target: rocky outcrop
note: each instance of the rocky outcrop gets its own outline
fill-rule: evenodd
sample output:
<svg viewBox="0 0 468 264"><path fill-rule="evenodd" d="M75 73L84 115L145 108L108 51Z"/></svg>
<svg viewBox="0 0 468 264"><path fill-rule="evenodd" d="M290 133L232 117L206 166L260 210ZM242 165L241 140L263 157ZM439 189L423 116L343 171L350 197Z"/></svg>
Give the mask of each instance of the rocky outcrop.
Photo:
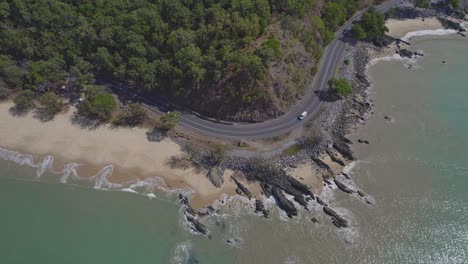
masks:
<svg viewBox="0 0 468 264"><path fill-rule="evenodd" d="M316 199L319 204L323 206L327 206L328 204L321 199L321 198L317 196Z"/></svg>
<svg viewBox="0 0 468 264"><path fill-rule="evenodd" d="M204 225L200 222L192 215L186 213L186 218L190 225L192 229L193 230L201 234L206 235L208 234L208 231L205 225Z"/></svg>
<svg viewBox="0 0 468 264"><path fill-rule="evenodd" d="M269 211L267 210L266 209L262 201L258 199L257 198L255 205L255 212L259 213L261 212L265 218L268 218L269 216Z"/></svg>
<svg viewBox="0 0 468 264"><path fill-rule="evenodd" d="M332 176L333 175L333 171L332 170L326 163L319 159L314 157L310 158L318 165L318 167L326 171L328 176Z"/></svg>
<svg viewBox="0 0 468 264"><path fill-rule="evenodd" d="M215 187L220 188L221 186L224 182L224 177L223 179L224 172L221 168L215 167L214 167L210 169L207 175L209 179Z"/></svg>
<svg viewBox="0 0 468 264"><path fill-rule="evenodd" d="M333 147L344 157L349 160L353 160L356 158L354 158L352 150L350 148L345 142L336 140L333 144Z"/></svg>
<svg viewBox="0 0 468 264"><path fill-rule="evenodd" d="M272 186L272 194L274 197L279 207L286 212L287 216L291 218L294 216L296 216L298 212L297 209L292 202L287 199L280 188L276 186Z"/></svg>
<svg viewBox="0 0 468 264"><path fill-rule="evenodd" d="M354 191L338 180L335 179L334 181L338 188L344 192L350 194L354 193Z"/></svg>
<svg viewBox="0 0 468 264"><path fill-rule="evenodd" d="M358 195L362 197L366 196L365 195L361 190L357 190Z"/></svg>
<svg viewBox="0 0 468 264"><path fill-rule="evenodd" d="M269 184L265 182L260 182L260 186L263 192L266 197L270 197L272 194L272 185Z"/></svg>
<svg viewBox="0 0 468 264"><path fill-rule="evenodd" d="M387 35L383 35L385 36L379 37L372 42L375 46L380 47L384 47L388 46L394 42L395 42L395 38L392 37Z"/></svg>
<svg viewBox="0 0 468 264"><path fill-rule="evenodd" d="M367 140L364 140L358 139L358 142L364 144L369 144L371 143Z"/></svg>
<svg viewBox="0 0 468 264"><path fill-rule="evenodd" d="M197 214L195 210L191 207L189 203L188 198L181 194L179 194L179 202L185 207L184 211L184 215L187 221L190 228L194 231L201 234L205 235L209 235L206 226L201 223L196 217Z"/></svg>
<svg viewBox="0 0 468 264"><path fill-rule="evenodd" d="M264 209L265 211L265 209L264 205L262 201L258 199L256 199L255 206L255 211L258 212L263 212Z"/></svg>
<svg viewBox="0 0 468 264"><path fill-rule="evenodd" d="M332 161L342 166L346 166L345 165L344 161L343 161L336 156L330 149L326 149L327 154L329 155Z"/></svg>
<svg viewBox="0 0 468 264"><path fill-rule="evenodd" d="M241 192L242 193L246 196L249 197L251 197L251 192L241 183L235 178L234 177L232 178L238 187L238 188Z"/></svg>
<svg viewBox="0 0 468 264"><path fill-rule="evenodd" d="M345 178L350 179L351 179L349 175L347 173L341 172L341 176L342 174Z"/></svg>
<svg viewBox="0 0 468 264"><path fill-rule="evenodd" d="M466 32L466 29L463 27L458 23L448 19L440 17L438 17L438 19L444 27L444 28L449 29L453 29L459 32Z"/></svg>
<svg viewBox="0 0 468 264"><path fill-rule="evenodd" d="M397 46L398 45L402 43L409 46L411 45L411 43L401 39L396 39Z"/></svg>
<svg viewBox="0 0 468 264"><path fill-rule="evenodd" d="M423 54L417 52L413 52L409 50L405 49L400 49L399 51L399 55L404 58L412 58L418 56L423 56Z"/></svg>
<svg viewBox="0 0 468 264"><path fill-rule="evenodd" d="M339 215L332 209L327 206L324 206L323 209L324 213L332 217L332 221L335 226L339 228L344 227L348 227L348 221Z"/></svg>
<svg viewBox="0 0 468 264"><path fill-rule="evenodd" d="M306 198L309 197L315 198L309 187L292 177L286 174L286 172L277 168L270 164L257 163L254 165L250 163L248 168L245 172L246 176L251 180L259 181L262 189L265 195L268 197L275 194L273 194L273 189L278 189L283 191L293 196L295 201L307 209L308 202L307 202ZM283 207L287 208L288 206Z"/></svg>

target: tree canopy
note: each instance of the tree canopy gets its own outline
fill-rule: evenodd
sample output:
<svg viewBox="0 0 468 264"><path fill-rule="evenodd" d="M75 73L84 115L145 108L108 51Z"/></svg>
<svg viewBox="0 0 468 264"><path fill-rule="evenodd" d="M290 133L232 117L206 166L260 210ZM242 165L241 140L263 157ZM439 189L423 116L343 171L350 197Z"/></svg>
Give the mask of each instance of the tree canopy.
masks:
<svg viewBox="0 0 468 264"><path fill-rule="evenodd" d="M116 107L116 103L114 97L109 93L105 91L103 87L94 85L86 87L85 98L83 102L78 106L78 114L79 114L88 118L103 122L109 120L113 111L114 111Z"/></svg>
<svg viewBox="0 0 468 264"><path fill-rule="evenodd" d="M336 0L332 1L296 0L151 0L85 0L75 1L53 0L5 0L0 2L0 80L9 87L39 90L50 82L57 87L62 82L71 82L79 88L84 89L96 82L95 76L116 80L129 84L134 88L161 95L174 102L212 116L226 114L215 112L222 108L246 109L255 106L258 110L275 104L270 103L287 92L297 96L301 91L279 91L272 94L272 77L269 71L273 61L285 61L287 65L284 75L291 76L302 65L296 64L296 55L281 49L286 48L299 54L304 49L315 65L322 54L323 47L333 39L333 32L368 1L364 0ZM270 29L275 23L279 25L276 31ZM302 74L311 71L309 66ZM291 90L300 85L290 85ZM282 37L279 32L287 32ZM291 84L295 80L287 79Z"/></svg>
<svg viewBox="0 0 468 264"><path fill-rule="evenodd" d="M160 117L160 121L162 128L163 129L169 131L167 130L172 130L177 125L180 120L182 116L180 112L173 111L173 112L166 113L166 114Z"/></svg>
<svg viewBox="0 0 468 264"><path fill-rule="evenodd" d="M145 110L140 104L136 103L130 103L130 104L126 106L123 112L119 113L119 114L113 122L114 125L119 126L127 126L132 127L139 126L143 124L147 117L146 111Z"/></svg>
<svg viewBox="0 0 468 264"><path fill-rule="evenodd" d="M349 95L352 91L352 87L348 80L344 78L333 78L328 81L329 88L331 92L337 95L344 96L345 96Z"/></svg>
<svg viewBox="0 0 468 264"><path fill-rule="evenodd" d="M33 99L34 101L35 94L33 91L29 90L26 90L19 92L15 98L13 100L16 110L23 111L29 110L35 107Z"/></svg>
<svg viewBox="0 0 468 264"><path fill-rule="evenodd" d="M43 114L45 114L48 119L52 118L63 109L63 103L61 98L52 92L47 92L39 97L38 100L41 105L43 110Z"/></svg>
<svg viewBox="0 0 468 264"><path fill-rule="evenodd" d="M374 40L385 35L386 32L388 32L388 28L385 25L384 15L378 13L372 8L371 8L363 14L361 20L353 26L352 30L352 34L356 39L363 40Z"/></svg>

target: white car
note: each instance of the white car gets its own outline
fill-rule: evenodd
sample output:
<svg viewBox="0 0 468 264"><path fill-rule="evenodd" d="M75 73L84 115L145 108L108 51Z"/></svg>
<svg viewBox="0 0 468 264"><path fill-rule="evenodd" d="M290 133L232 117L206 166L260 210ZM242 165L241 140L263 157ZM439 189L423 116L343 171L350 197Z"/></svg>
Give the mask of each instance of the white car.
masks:
<svg viewBox="0 0 468 264"><path fill-rule="evenodd" d="M299 120L303 120L307 115L307 113L305 110L298 118Z"/></svg>

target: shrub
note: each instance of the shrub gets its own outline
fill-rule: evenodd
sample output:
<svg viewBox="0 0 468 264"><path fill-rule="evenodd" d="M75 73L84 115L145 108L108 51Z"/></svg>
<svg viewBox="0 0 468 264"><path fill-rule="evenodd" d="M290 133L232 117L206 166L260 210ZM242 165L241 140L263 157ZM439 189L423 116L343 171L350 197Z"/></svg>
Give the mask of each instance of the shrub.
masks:
<svg viewBox="0 0 468 264"><path fill-rule="evenodd" d="M431 1L432 0L414 0L414 6L417 7L422 8L426 8L430 7Z"/></svg>
<svg viewBox="0 0 468 264"><path fill-rule="evenodd" d="M107 121L116 107L116 103L114 97L110 94L104 91L103 87L99 86L88 86L85 93L85 100L79 105L78 110L78 114L95 120L102 121Z"/></svg>
<svg viewBox="0 0 468 264"><path fill-rule="evenodd" d="M13 101L15 104L15 108L18 110L23 111L28 110L34 108L34 104L33 100L35 96L35 94L33 91L29 90L25 90L20 92L19 92L17 96L15 97Z"/></svg>
<svg viewBox="0 0 468 264"><path fill-rule="evenodd" d="M8 97L11 93L12 91L10 89L3 87L0 86L0 100L4 100L8 98Z"/></svg>
<svg viewBox="0 0 468 264"><path fill-rule="evenodd" d="M347 80L344 78L333 78L328 81L329 88L331 92L338 95L345 96L349 95L352 91L352 87L348 80Z"/></svg>
<svg viewBox="0 0 468 264"><path fill-rule="evenodd" d="M63 103L60 97L55 94L52 92L47 92L39 97L38 99L39 103L43 106L42 108L44 112L43 113L47 115L50 118L54 116L58 113L63 109Z"/></svg>
<svg viewBox="0 0 468 264"><path fill-rule="evenodd" d="M299 152L303 150L304 147L302 145L298 144L295 144L285 149L282 153L284 155L289 156L298 154Z"/></svg>
<svg viewBox="0 0 468 264"><path fill-rule="evenodd" d="M139 126L143 124L147 117L145 109L139 104L137 103L132 103L127 106L125 110L117 116L113 123L114 125L119 126L127 126L132 127Z"/></svg>
<svg viewBox="0 0 468 264"><path fill-rule="evenodd" d="M180 120L182 115L181 114L180 112L170 112L160 117L160 119L161 125L163 129L168 131L173 129L177 125Z"/></svg>

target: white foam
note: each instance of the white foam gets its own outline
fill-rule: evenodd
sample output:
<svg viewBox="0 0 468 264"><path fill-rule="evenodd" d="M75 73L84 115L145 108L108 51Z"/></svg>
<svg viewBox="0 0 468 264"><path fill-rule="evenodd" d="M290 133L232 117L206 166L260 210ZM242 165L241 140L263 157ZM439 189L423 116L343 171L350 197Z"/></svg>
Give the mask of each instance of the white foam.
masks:
<svg viewBox="0 0 468 264"><path fill-rule="evenodd" d="M30 155L25 155L15 151L12 151L0 148L0 158L4 160L11 161L12 161L20 165L29 165L33 167L35 166L34 162L33 161L33 157Z"/></svg>
<svg viewBox="0 0 468 264"><path fill-rule="evenodd" d="M104 167L95 175L89 179L94 182L94 186L92 186L96 189L114 189L118 188L122 186L121 184L112 183L108 181L108 176L112 175L114 166L112 165L108 165Z"/></svg>
<svg viewBox="0 0 468 264"><path fill-rule="evenodd" d="M147 196L149 199L153 199L157 198L155 194L154 193L151 193L147 194Z"/></svg>
<svg viewBox="0 0 468 264"><path fill-rule="evenodd" d="M369 63L367 67L368 68L370 67L368 66L373 66L378 63L384 61L400 60L400 61L405 59L398 54L392 54L394 55L384 57L376 58L372 59Z"/></svg>
<svg viewBox="0 0 468 264"><path fill-rule="evenodd" d="M464 22L460 24L464 29L468 30L468 22Z"/></svg>
<svg viewBox="0 0 468 264"><path fill-rule="evenodd" d="M46 156L43 161L38 168L36 174L37 172L37 177L41 177L46 170L50 169L54 159L53 158L52 156Z"/></svg>
<svg viewBox="0 0 468 264"><path fill-rule="evenodd" d="M76 170L76 168L80 165L76 163L71 163L66 165L65 165L64 169L61 173L62 175L60 179L60 182L64 184L66 184L68 181L70 177L75 180L80 178L77 173Z"/></svg>
<svg viewBox="0 0 468 264"><path fill-rule="evenodd" d="M190 240L183 242L176 245L173 255L170 262L172 264L177 264L188 263L190 257L190 253L192 246Z"/></svg>
<svg viewBox="0 0 468 264"><path fill-rule="evenodd" d="M358 163L358 161L354 161L350 163L343 168L343 173L350 174L354 168L355 168Z"/></svg>
<svg viewBox="0 0 468 264"><path fill-rule="evenodd" d="M138 192L130 188L124 188L122 189L121 190L121 191L126 192L140 194Z"/></svg>
<svg viewBox="0 0 468 264"><path fill-rule="evenodd" d="M453 29L437 29L435 30L424 30L408 32L402 39L402 40L407 41L412 38L415 37L430 35L435 36L440 36L444 35L455 34L457 31Z"/></svg>

